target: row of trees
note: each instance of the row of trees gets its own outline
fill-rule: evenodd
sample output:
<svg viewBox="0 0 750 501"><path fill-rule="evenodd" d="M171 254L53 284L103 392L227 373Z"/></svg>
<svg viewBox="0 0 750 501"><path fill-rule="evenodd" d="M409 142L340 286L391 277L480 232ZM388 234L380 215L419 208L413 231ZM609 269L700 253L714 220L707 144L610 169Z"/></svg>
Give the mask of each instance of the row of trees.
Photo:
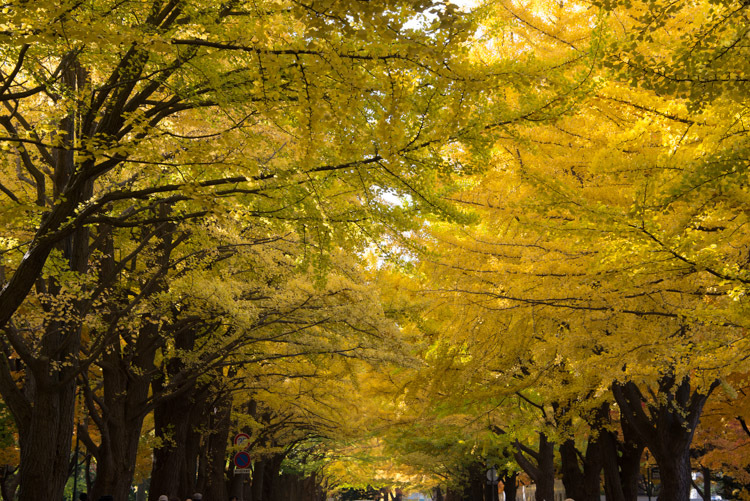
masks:
<svg viewBox="0 0 750 501"><path fill-rule="evenodd" d="M186 496L197 489L218 500L239 492L243 476L226 477L233 431L251 434L253 501L319 493L300 479L313 472L331 482L448 484L448 495L476 499L484 465L495 462L506 475L509 496L520 469L537 483L537 500L549 499L557 470L574 499L597 499L602 470L608 500L632 500L645 447L661 468L664 500L688 500L693 439L706 403L722 384L728 394L711 409L715 425L701 438L706 466L741 463L726 454L730 430L748 431L730 387L742 393L747 366L746 293L748 278L746 191L748 144L746 126L748 5L744 2L485 2L467 14L450 3L410 0L249 2L69 0L53 6L21 1L2 8L0 216L3 223L0 304L0 394L18 433L17 473L2 476L4 498L59 499L67 479L74 435L95 465L90 497L108 493L124 501L133 482L150 476L150 500L164 493Z"/></svg>
<svg viewBox="0 0 750 501"><path fill-rule="evenodd" d="M0 306L3 358L0 364L0 393L15 424L20 452L17 474L4 476L10 498L17 482L20 500L60 499L69 471L72 436L81 441L96 467L90 497L106 494L126 500L141 449L153 450L150 499L164 493L186 496L198 487L214 499L226 498L225 467L230 430L250 429L256 450L254 498L261 499L263 462L276 469L292 443L331 435L342 420L319 389L363 370L351 360L380 361L401 357L399 335L383 313L360 264L368 246L409 225L402 210L384 201L383 193L419 192L425 211L441 211L431 188L441 170L451 172L439 149L469 125L468 76L459 73L468 27L442 2L311 2L163 0L70 2L13 2L2 5L2 67L0 91L3 156L0 180L3 225Z"/></svg>
<svg viewBox="0 0 750 501"><path fill-rule="evenodd" d="M486 37L476 51L479 58L531 58L523 77L535 83L526 91L503 88L496 106L513 106L525 118L492 135L493 149L481 156L470 150L452 150L457 162L487 164L487 169L449 197L477 219L469 226L431 220L416 234L425 252L392 294L403 297L403 324L426 335L425 368L395 385L412 412L402 417L406 427L389 435L390 451L447 481L454 499L482 499L485 468L494 463L507 473L508 485L515 486L514 473L522 471L536 483L536 500L553 499L553 479L561 477L569 498L598 501L602 476L607 500L634 500L645 461L660 468L661 500L688 500L692 470L703 469L706 482L697 488L709 500L711 467L745 482L748 437L746 419L748 241L747 236L747 3L741 2L485 3Z"/></svg>

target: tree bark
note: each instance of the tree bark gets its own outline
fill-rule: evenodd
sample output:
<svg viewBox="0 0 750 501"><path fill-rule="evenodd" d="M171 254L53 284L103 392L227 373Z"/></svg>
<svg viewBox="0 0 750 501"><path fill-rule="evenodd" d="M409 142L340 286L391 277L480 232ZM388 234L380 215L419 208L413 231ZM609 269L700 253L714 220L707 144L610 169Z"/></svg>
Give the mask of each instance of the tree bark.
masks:
<svg viewBox="0 0 750 501"><path fill-rule="evenodd" d="M503 492L505 496L506 501L516 501L517 485L517 472L506 472L502 478L503 486Z"/></svg>
<svg viewBox="0 0 750 501"><path fill-rule="evenodd" d="M20 487L19 501L37 501L41 499L58 499L62 493L69 474L70 455L73 433L77 388L76 379L79 369L78 357L81 344L81 317L82 299L69 300L70 314L48 322L39 344L39 352L31 360L26 353L27 378L25 390L26 403L19 406L17 400L18 394L14 391L8 404L16 420L19 433L20 459L18 478ZM69 270L79 273L86 273L88 266L89 242L89 231L85 228L79 228L57 245L68 264ZM71 152L60 151L55 174L67 180L76 167ZM61 286L55 278L50 278L46 291L50 297L55 297L61 290ZM66 118L62 127L68 134L68 138L72 137L72 119ZM92 190L91 183L81 185L80 196L91 195ZM72 89L75 85L78 77L77 72L73 71L66 82ZM6 396L6 384L1 384L0 391ZM48 311L55 306L51 303L44 306Z"/></svg>
<svg viewBox="0 0 750 501"><path fill-rule="evenodd" d="M444 501L444 497L442 491L442 490L439 486L434 488L433 489L432 497L434 501Z"/></svg>
<svg viewBox="0 0 750 501"><path fill-rule="evenodd" d="M97 474L89 496L95 500L105 494L113 495L115 499L127 499L133 478L143 422L149 408L149 391L157 345L153 342L158 335L157 325L147 324L141 330L131 353L122 353L118 342L102 355L103 399L105 412L98 414L98 408L91 393L87 394L87 402L90 415L96 424L102 440L98 447L79 430L89 451L95 456L97 467Z"/></svg>
<svg viewBox="0 0 750 501"><path fill-rule="evenodd" d="M484 463L475 462L470 465L469 469L468 484L464 494L464 501L484 501L486 478L486 467Z"/></svg>
<svg viewBox="0 0 750 501"><path fill-rule="evenodd" d="M536 501L554 501L554 483L555 479L554 458L554 443L550 442L544 433L539 433L539 439L538 450L536 451L524 445L517 441L515 445L516 449L514 456L519 464L536 485L536 490L535 497Z"/></svg>
<svg viewBox="0 0 750 501"><path fill-rule="evenodd" d="M266 461L263 459L259 459L254 462L253 466L251 486L251 497L252 501L263 501L264 484L266 475L265 474Z"/></svg>
<svg viewBox="0 0 750 501"><path fill-rule="evenodd" d="M591 440L587 445L582 465L579 460L579 455L574 440L568 439L560 447L560 451L562 470L562 480L565 487L566 496L579 501L600 501L600 476L602 468L601 450L598 441Z"/></svg>
<svg viewBox="0 0 750 501"><path fill-rule="evenodd" d="M112 309L107 316L109 326L106 332L98 333L101 338L108 341L108 348L102 352L98 364L102 370L102 393L98 396L88 385L84 387L89 415L98 429L101 441L98 447L88 435L82 433L87 449L96 457L97 473L89 497L95 500L105 494L113 495L115 499L127 499L135 470L138 449L144 419L151 407L149 392L155 369L155 358L158 350L164 342L157 324L146 320L135 332L123 331L128 334L112 335L123 320L119 312L127 309L127 302L124 298L110 297ZM157 237L154 265L148 278L143 277L143 282L151 283L152 287L140 287L144 295L152 295L166 290L165 275L169 267L172 245L173 224L159 224L152 235ZM111 287L118 279L114 257L115 251L112 229L105 225L100 225L97 240L101 243L104 256L100 272L99 287ZM166 216L170 208L162 204L159 209L161 216Z"/></svg>
<svg viewBox="0 0 750 501"><path fill-rule="evenodd" d="M252 494L250 486L250 475L245 473L239 474L234 474L234 468L232 464L229 471L229 479L227 488L229 496L235 496L239 499L243 499L245 501L252 501Z"/></svg>
<svg viewBox="0 0 750 501"><path fill-rule="evenodd" d="M633 382L613 384L613 393L624 417L632 427L639 440L651 451L660 469L661 477L661 489L658 501L689 501L691 481L690 447L703 407L709 396L719 382L714 382L704 394L691 389L689 376L685 376L681 381L677 381L673 375L667 374L660 378L657 394L657 401L647 402L640 390Z"/></svg>
<svg viewBox="0 0 750 501"><path fill-rule="evenodd" d="M204 439L205 449L200 458L201 464L198 485L206 499L215 500L228 499L227 483L225 476L227 451L231 422L232 395L228 392L224 392L215 402L209 415L208 432Z"/></svg>
<svg viewBox="0 0 750 501"><path fill-rule="evenodd" d="M2 473L0 476L0 492L1 492L3 501L15 501L18 484L17 467L13 467L9 465L4 465L0 470Z"/></svg>
<svg viewBox="0 0 750 501"><path fill-rule="evenodd" d="M186 368L184 363L177 354L167 360L164 367L164 372L152 380L153 397L155 401L154 408L154 423L156 436L161 442L153 451L154 461L152 471L149 501L157 501L159 495L177 496L184 498L191 496L195 490L195 478L188 480L186 473L189 469L187 463L187 441L192 424L191 417L194 406L195 383L190 379L177 389L169 384ZM190 328L177 333L174 338L175 349L189 351L195 346L195 332Z"/></svg>
<svg viewBox="0 0 750 501"><path fill-rule="evenodd" d="M267 501L273 501L273 494L279 486L281 465L284 458L285 458L285 454L281 453L279 454L274 454L266 458L265 464L263 470L262 500ZM252 478L255 479L255 474Z"/></svg>
<svg viewBox="0 0 750 501"><path fill-rule="evenodd" d="M149 501L157 501L160 495L186 497L193 494L188 492L193 486L185 486L182 482L182 474L185 470L184 465L185 461L187 432L191 422L185 417L189 414L191 404L189 398L178 398L155 405L154 414L155 433L160 442L153 452L153 463L149 496Z"/></svg>
<svg viewBox="0 0 750 501"><path fill-rule="evenodd" d="M18 476L20 488L19 501L36 501L44 499L59 499L63 490L69 474L70 454L72 442L76 390L75 379L71 378L66 384L61 381L66 375L63 371L47 368L46 374L35 374L35 391L32 399L33 407L29 421L19 428L20 464Z"/></svg>
<svg viewBox="0 0 750 501"><path fill-rule="evenodd" d="M628 427L627 422L623 422L623 442L619 441L615 432L608 430L601 430L599 441L601 445L605 484L605 492L607 501L637 501L637 486L640 473L640 460L644 447L632 441L631 433L625 432Z"/></svg>

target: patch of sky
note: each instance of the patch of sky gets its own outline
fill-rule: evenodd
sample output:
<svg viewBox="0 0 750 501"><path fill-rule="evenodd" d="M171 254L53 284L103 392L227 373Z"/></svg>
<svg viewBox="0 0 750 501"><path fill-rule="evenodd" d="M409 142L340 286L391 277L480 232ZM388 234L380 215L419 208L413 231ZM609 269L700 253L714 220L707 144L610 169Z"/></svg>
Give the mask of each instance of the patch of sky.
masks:
<svg viewBox="0 0 750 501"><path fill-rule="evenodd" d="M442 5L421 13L416 16L405 23L403 28L418 31L427 29L431 25L433 21L437 19L439 13L445 10L447 5L451 4L458 7L461 11L468 11L477 5L478 0L449 0Z"/></svg>
<svg viewBox="0 0 750 501"><path fill-rule="evenodd" d="M412 198L410 194L396 191L395 189L376 187L373 191L377 194L378 198L388 205L402 208L412 203Z"/></svg>

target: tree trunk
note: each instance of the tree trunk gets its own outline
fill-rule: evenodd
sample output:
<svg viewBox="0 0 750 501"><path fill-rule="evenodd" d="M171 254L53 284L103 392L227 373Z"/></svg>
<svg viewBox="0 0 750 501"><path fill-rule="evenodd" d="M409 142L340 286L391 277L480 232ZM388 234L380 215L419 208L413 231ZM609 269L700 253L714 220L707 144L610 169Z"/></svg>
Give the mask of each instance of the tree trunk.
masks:
<svg viewBox="0 0 750 501"><path fill-rule="evenodd" d="M56 500L61 498L69 472L76 394L76 379L81 338L80 315L83 299L66 299L58 294L62 288L58 277L42 278L42 271L52 250L59 250L67 263L67 270L86 274L89 254L89 229L80 227L66 234L57 233L78 208L80 202L92 197L92 180L84 178L71 179L90 165L76 163L73 149L75 130L72 112L59 121L58 131L64 147L52 149L53 185L53 204L42 216L33 238L23 258L8 281L0 287L0 327L5 339L4 346L11 345L27 367L24 389L20 391L6 359L0 366L0 391L16 422L19 434L20 462L18 474L20 501ZM39 302L47 313L64 311L65 315L51 320L29 340L22 338L9 323L28 296L35 284L40 293ZM74 51L62 56L61 84L73 92L87 84L85 75ZM42 196L37 202L42 207L45 203Z"/></svg>
<svg viewBox="0 0 750 501"><path fill-rule="evenodd" d="M691 487L691 472L689 451L682 453L678 453L673 456L663 457L657 460L660 469L661 479L661 489L658 498L659 501L677 500L689 500Z"/></svg>
<svg viewBox="0 0 750 501"><path fill-rule="evenodd" d="M599 440L601 445L605 484L605 492L607 501L637 501L637 486L640 473L640 460L644 447L628 440L628 434L624 433L624 441L620 443L615 432L608 430L601 430Z"/></svg>
<svg viewBox="0 0 750 501"><path fill-rule="evenodd" d="M280 470L285 454L281 453L279 454L275 454L267 458L264 469L263 491L262 500L267 501L273 500L273 493L278 487L280 480Z"/></svg>
<svg viewBox="0 0 750 501"><path fill-rule="evenodd" d="M566 496L579 501L600 501L600 476L602 468L601 452L598 441L589 441L583 461L583 465L580 464L578 452L574 440L566 440L560 447L560 452L562 468L562 480L565 487Z"/></svg>
<svg viewBox="0 0 750 501"><path fill-rule="evenodd" d="M137 489L135 501L147 501L148 485L148 481L144 480L139 484ZM89 497L90 501L97 501L97 498Z"/></svg>
<svg viewBox="0 0 750 501"><path fill-rule="evenodd" d="M263 496L265 476L266 461L263 459L259 459L254 462L253 467L251 486L251 497L252 501L263 501Z"/></svg>
<svg viewBox="0 0 750 501"><path fill-rule="evenodd" d="M154 402L154 424L156 436L161 442L153 451L153 463L149 496L149 501L157 501L159 495L165 494L169 496L176 495L181 498L190 497L195 491L195 466L187 463L197 457L193 452L188 458L188 444L194 416L203 409L196 410L196 402L200 405L204 398L201 392L196 392L195 375L185 374L186 366L179 354L169 358L164 365L163 373L151 379ZM195 347L196 333L191 327L178 331L174 336L174 348L177 353L180 351L189 352ZM189 471L193 474L191 479Z"/></svg>
<svg viewBox="0 0 750 501"><path fill-rule="evenodd" d="M315 474L304 478L294 474L283 474L279 476L278 482L274 488L269 501L321 501L320 488L316 480ZM396 499L399 499L397 494Z"/></svg>
<svg viewBox="0 0 750 501"><path fill-rule="evenodd" d="M97 471L90 497L95 500L105 494L113 495L115 499L127 499L133 477L144 416L144 407L148 394L149 385L148 380L136 382L130 379L131 384L127 384L128 374L121 374L126 379L120 381L126 390L113 395L114 399L104 397L108 404L106 415L101 417L105 430L100 430L102 442L99 447L90 451L96 459ZM113 378L109 376L109 381L104 384L112 391L114 385L109 384Z"/></svg>
<svg viewBox="0 0 750 501"><path fill-rule="evenodd" d="M156 437L160 440L160 445L154 448L153 455L153 463L149 496L149 501L157 501L159 496L163 494L170 496L176 495L182 498L192 495L192 485L186 487L182 482L182 475L185 470L186 442L190 423L187 417L190 412L191 403L188 397L172 399L157 405L154 410L154 421Z"/></svg>
<svg viewBox="0 0 750 501"><path fill-rule="evenodd" d="M432 497L433 501L444 501L444 496L443 496L441 488L439 486L434 488L433 489Z"/></svg>
<svg viewBox="0 0 750 501"><path fill-rule="evenodd" d="M106 412L98 416L98 406L94 402L92 395L86 387L89 413L99 429L101 440L100 446L96 447L88 436L81 434L88 449L96 457L97 473L89 497L94 500L105 494L113 495L116 500L127 499L134 475L143 421L148 410L151 374L154 369L154 360L157 344L153 341L158 335L158 327L153 324L146 324L140 331L132 353L123 353L119 345L119 336L116 345L102 355L103 396Z"/></svg>
<svg viewBox="0 0 750 501"><path fill-rule="evenodd" d="M658 501L689 501L689 496L691 483L690 446L704 405L710 394L718 383L713 383L704 395L690 388L690 380L687 375L679 382L670 374L660 377L656 401L647 402L638 387L632 382L613 384L613 393L624 417L632 427L639 440L651 451L660 469L661 477L661 489Z"/></svg>
<svg viewBox="0 0 750 501"><path fill-rule="evenodd" d="M622 417L622 413L620 413L620 423L623 435L623 441L620 445L620 453L618 458L622 490L624 495L625 501L637 501L638 493L638 483L641 475L641 471L640 467L644 446L639 440L633 428L627 420Z"/></svg>
<svg viewBox="0 0 750 501"><path fill-rule="evenodd" d="M209 431L204 440L206 448L200 459L202 464L200 470L203 477L199 477L198 483L206 499L213 500L219 500L228 499L227 483L225 477L227 451L231 422L231 411L232 403L231 394L227 392L216 401L209 417Z"/></svg>
<svg viewBox="0 0 750 501"><path fill-rule="evenodd" d="M75 378L65 384L55 385L62 378L58 371L50 368L51 374L45 375L42 380L37 380L30 419L26 425L19 426L20 464L18 476L20 489L19 501L32 501L60 499L69 474L69 469L73 430L76 389Z"/></svg>
<svg viewBox="0 0 750 501"><path fill-rule="evenodd" d="M227 489L230 497L235 495L238 499L242 499L245 501L252 501L252 492L250 486L250 477L248 473L234 474L234 468L232 464L229 471L229 476L230 476Z"/></svg>
<svg viewBox="0 0 750 501"><path fill-rule="evenodd" d="M180 476L181 480L182 492L181 497L188 497L196 492L200 492L204 494L203 490L204 486L198 484L198 461L204 449L202 442L202 437L199 430L207 419L207 414L205 394L205 389L194 393L190 398L191 405L190 412L185 418L188 420L189 425L186 430L186 434L184 454L184 460Z"/></svg>
<svg viewBox="0 0 750 501"><path fill-rule="evenodd" d="M517 472L511 472L504 475L502 480L503 482L503 492L505 497L505 501L515 501L517 492Z"/></svg>
<svg viewBox="0 0 750 501"><path fill-rule="evenodd" d="M554 483L555 479L554 458L554 443L549 441L544 433L539 433L539 437L538 452L518 442L515 443L516 449L514 456L518 463L535 483L536 487L535 497L536 501L554 501Z"/></svg>
<svg viewBox="0 0 750 501"><path fill-rule="evenodd" d="M484 463L475 462L470 465L469 470L468 484L464 492L464 501L484 501L484 495L486 480L486 467Z"/></svg>
<svg viewBox="0 0 750 501"><path fill-rule="evenodd" d="M79 368L78 358L81 346L80 314L84 301L80 299L61 300L68 304L56 304L55 299L63 287L55 276L48 280L47 290L43 290L50 299L40 299L44 309L49 312L64 305L71 309L66 315L48 322L31 360L26 352L22 357L27 366L26 408L19 414L17 403L8 402L19 430L20 461L19 474L19 501L55 500L60 498L69 475L70 459L76 399L76 378ZM89 230L83 227L75 230L63 240L55 244L67 261L69 270L82 274L87 272L89 252ZM72 150L55 149L55 180L67 189L68 181L77 168ZM79 64L71 65L64 77L65 84L71 89L83 84ZM61 129L66 135L66 141L70 144L74 134L72 117L68 116L61 121ZM81 182L73 198L92 196L92 182ZM55 209L44 217L39 232L46 226ZM6 287L10 287L24 265L23 262ZM12 399L18 395L7 395L3 384L3 397ZM36 250L31 246L24 261ZM4 326L7 319L1 319L0 326ZM55 188L55 198L61 195ZM45 280L39 279L38 284L42 284Z"/></svg>
<svg viewBox="0 0 750 501"><path fill-rule="evenodd" d="M1 468L2 474L0 477L0 492L1 492L3 501L15 501L18 483L17 467L11 467L10 465L6 465Z"/></svg>
<svg viewBox="0 0 750 501"><path fill-rule="evenodd" d="M703 476L703 497L704 501L711 501L711 472L710 468L703 466L701 469Z"/></svg>

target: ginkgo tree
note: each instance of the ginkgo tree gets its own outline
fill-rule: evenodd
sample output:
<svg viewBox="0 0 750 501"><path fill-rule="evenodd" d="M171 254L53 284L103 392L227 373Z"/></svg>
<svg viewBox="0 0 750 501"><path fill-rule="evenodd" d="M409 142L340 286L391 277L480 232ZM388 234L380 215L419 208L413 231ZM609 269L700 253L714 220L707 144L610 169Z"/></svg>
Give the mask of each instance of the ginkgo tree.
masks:
<svg viewBox="0 0 750 501"><path fill-rule="evenodd" d="M744 67L744 3L608 4L596 12L583 5L524 4L487 3L516 19L481 55L555 51L560 65L581 78L576 102L564 113L554 117L552 104L527 115L537 123L509 127L497 136L492 169L452 199L479 214L480 224L465 228L433 223L425 228L423 244L444 257L423 259L423 269L430 277L427 293L436 298L430 313L445 317L445 327L467 347L482 345L473 339L486 336L488 346L502 333L507 356L495 369L505 382L547 389L548 405L577 393L615 400L622 414L662 467L663 499L687 499L690 485L690 444L704 404L721 379L735 370L745 372L747 351L744 290L746 224L743 207L746 139L740 92L744 79L727 60ZM533 108L534 94L518 96L506 92L506 103ZM557 72L543 83L563 91ZM471 156L457 150L456 157L470 163ZM579 22L567 24L565 15L579 17ZM598 54L601 58L585 59L584 54Z"/></svg>
<svg viewBox="0 0 750 501"><path fill-rule="evenodd" d="M89 368L82 325L106 289L91 284L92 253L110 228L138 231L154 225L198 219L213 211L226 210L215 201L238 194L242 212L292 225L303 242L315 242L320 252L306 257L323 259L335 236L348 244L365 235L377 235L379 222L396 222L392 208L378 200L383 189L418 193L428 201L437 169L456 170L439 156L439 146L470 125L473 79L461 75L462 42L468 29L450 4L415 1L358 2L345 6L335 2L230 2L219 4L198 1L104 2L21 3L4 6L1 14L3 63L0 91L3 151L0 184L4 228L0 312L5 360L22 360L24 378L20 381L6 362L2 367L0 390L18 425L21 454L19 475L22 500L59 498L67 470L77 377ZM140 250L117 240L115 270L125 267ZM440 211L438 201L424 207ZM418 29L405 26L415 20Z"/></svg>
<svg viewBox="0 0 750 501"><path fill-rule="evenodd" d="M359 357L393 358L387 339L398 337L357 270L368 245L406 256L404 284L421 290L417 308L394 315L424 365L400 383L416 405L442 405L468 417L486 412L489 429L470 430L493 444L519 415L487 410L509 397L546 411L564 408L568 427L613 401L663 469L665 498L685 500L691 439L707 397L729 373L747 374L747 128L747 1L704 2L484 2L469 16L448 2L426 0L209 2L198 0L8 3L0 13L0 131L0 219L3 223L0 304L0 392L19 430L21 500L59 498L67 474L78 381L95 430L77 430L100 464L96 494L124 493L132 475L143 419L153 409L157 436L153 484L159 489L189 488L173 462L186 451L170 446L168 429L185 434L206 415L188 417L175 402L189 392L197 408L230 393L225 378L256 378L282 389L273 371L304 374L316 358L352 352ZM558 421L527 419L510 445L542 433L562 446L577 437L554 429ZM264 407L284 415L283 406L266 393ZM437 431L447 423L424 416ZM394 422L402 408L386 406ZM459 373L447 384L434 378Z"/></svg>

